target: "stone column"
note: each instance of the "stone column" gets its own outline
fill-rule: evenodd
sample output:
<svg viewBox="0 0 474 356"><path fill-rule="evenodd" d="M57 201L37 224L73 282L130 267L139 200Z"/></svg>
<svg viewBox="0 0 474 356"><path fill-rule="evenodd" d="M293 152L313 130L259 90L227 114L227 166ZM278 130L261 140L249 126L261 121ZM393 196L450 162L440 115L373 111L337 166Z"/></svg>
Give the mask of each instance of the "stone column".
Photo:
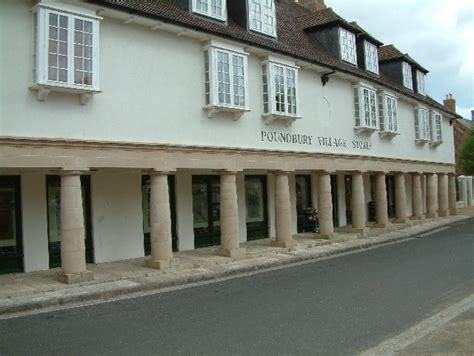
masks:
<svg viewBox="0 0 474 356"><path fill-rule="evenodd" d="M318 184L318 206L319 228L319 232L318 237L321 238L330 239L334 237L333 208L330 176L328 172L323 172L319 175Z"/></svg>
<svg viewBox="0 0 474 356"><path fill-rule="evenodd" d="M282 172L280 171L275 173L275 228L276 240L272 241L272 246L288 248L296 246L296 241L292 239L291 224L291 218L290 197L288 176L288 172Z"/></svg>
<svg viewBox="0 0 474 356"><path fill-rule="evenodd" d="M412 176L412 208L413 212L412 217L413 220L419 220L423 219L423 205L422 194L421 175L418 173L413 173Z"/></svg>
<svg viewBox="0 0 474 356"><path fill-rule="evenodd" d="M61 282L68 283L77 283L91 280L95 278L92 272L86 270L85 241L85 232L80 174L77 170L61 174L60 203L60 225L61 247L61 254L62 272L59 273L58 277Z"/></svg>
<svg viewBox="0 0 474 356"><path fill-rule="evenodd" d="M146 261L146 266L158 269L165 269L170 267L173 261L173 265L177 260L173 260L172 245L172 241L171 218L169 196L168 176L168 172L150 172L150 230L151 252L151 258Z"/></svg>
<svg viewBox="0 0 474 356"><path fill-rule="evenodd" d="M362 172L354 172L352 175L352 198L351 202L352 216L352 232L365 234L369 230L366 226L366 211L365 198L364 191L363 178Z"/></svg>
<svg viewBox="0 0 474 356"><path fill-rule="evenodd" d="M376 174L376 193L375 191L376 199L376 227L381 228L385 228L389 225L388 214L387 197L386 184L386 176L384 172L380 172Z"/></svg>
<svg viewBox="0 0 474 356"><path fill-rule="evenodd" d="M395 196L396 214L396 218L395 223L407 223L406 210L406 196L405 181L405 177L404 173L397 173L395 176Z"/></svg>
<svg viewBox="0 0 474 356"><path fill-rule="evenodd" d="M426 192L427 200L427 212L426 217L429 218L435 218L437 217L436 208L436 200L437 190L435 184L434 178L434 174L432 173L428 173L426 174L426 178L427 194Z"/></svg>
<svg viewBox="0 0 474 356"><path fill-rule="evenodd" d="M449 174L448 177L448 189L449 199L448 197L449 203L449 209L450 215L457 215L457 211L456 186L456 178L455 174Z"/></svg>
<svg viewBox="0 0 474 356"><path fill-rule="evenodd" d="M439 173L441 174L438 174L438 203L439 207L438 210L438 214L440 217L444 217L449 216L448 194L447 175L443 173Z"/></svg>
<svg viewBox="0 0 474 356"><path fill-rule="evenodd" d="M220 174L220 219L221 241L221 246L219 250L220 255L233 258L243 258L246 254L246 248L240 248L239 217L237 195L236 172L225 171Z"/></svg>

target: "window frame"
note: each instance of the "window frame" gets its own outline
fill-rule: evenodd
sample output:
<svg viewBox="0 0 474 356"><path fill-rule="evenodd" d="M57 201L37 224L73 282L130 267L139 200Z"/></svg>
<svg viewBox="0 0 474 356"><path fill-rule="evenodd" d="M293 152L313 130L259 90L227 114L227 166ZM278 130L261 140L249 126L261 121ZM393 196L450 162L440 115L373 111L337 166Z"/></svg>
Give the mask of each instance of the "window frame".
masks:
<svg viewBox="0 0 474 356"><path fill-rule="evenodd" d="M379 93L378 97L379 113L379 127L381 135L390 138L399 135L398 125L398 99L394 94L390 93L384 91Z"/></svg>
<svg viewBox="0 0 474 356"><path fill-rule="evenodd" d="M249 30L255 32L268 36L275 38L277 37L277 28L276 7L274 1L275 0L247 0L247 10L248 26ZM259 29L254 26L254 21L256 17L252 8L253 3L258 1L259 5L261 9L260 14L260 19L262 27ZM263 21L265 17L272 19L273 23L271 27L271 32L265 31L265 26L270 26ZM272 8L266 11L264 11L264 2L270 2Z"/></svg>
<svg viewBox="0 0 474 356"><path fill-rule="evenodd" d="M354 112L354 129L357 131L367 131L372 132L379 129L379 108L377 90L373 87L364 83L360 83L353 86ZM368 101L365 101L367 97ZM372 104L372 98L374 102ZM367 96L365 94L367 91Z"/></svg>
<svg viewBox="0 0 474 356"><path fill-rule="evenodd" d="M205 101L204 109L208 111L208 117L211 118L218 112L225 111L233 113L235 119L240 118L244 112L249 111L249 95L248 72L248 53L244 52L241 48L214 42L210 42L202 48L203 58L203 62ZM219 53L228 55L229 61L229 87L230 103L221 102L219 98L219 63L218 61ZM236 95L235 90L235 80L233 60L234 56L242 59L243 71L243 87L244 93L243 97L244 105L235 104ZM206 63L206 52L208 56L208 63ZM241 94L236 96L241 98Z"/></svg>
<svg viewBox="0 0 474 356"><path fill-rule="evenodd" d="M341 27L338 27L339 47L340 57L342 61L349 63L353 65L357 66L357 45L356 38L355 34ZM345 44L345 40L350 38L351 39L350 43L354 45L352 47L353 58L349 58L349 52L345 51L344 50L345 46L348 46Z"/></svg>
<svg viewBox="0 0 474 356"><path fill-rule="evenodd" d="M228 21L227 20L227 1L225 0L217 0L215 1L220 1L221 5L221 10L222 12L220 16L218 15L213 15L212 12L212 0L205 0L203 1L207 1L207 11L202 10L198 8L198 2L204 0L192 0L192 12L201 15L224 22Z"/></svg>
<svg viewBox="0 0 474 356"><path fill-rule="evenodd" d="M364 40L364 47L365 65L365 69L370 72L374 74L379 75L379 71L378 54L377 46L370 42L366 40ZM371 60L369 63L369 59ZM372 51L372 53L369 52Z"/></svg>
<svg viewBox="0 0 474 356"><path fill-rule="evenodd" d="M45 101L50 91L60 91L81 94L81 104L85 104L92 94L100 92L99 53L100 49L99 44L99 34L101 17L84 12L81 12L67 8L61 8L40 3L32 9L33 31L33 83L30 88L38 91L38 100ZM68 21L67 28L67 41L65 42L67 47L67 81L50 80L48 73L49 67L50 37L49 33L50 21L50 14L54 14L67 17ZM75 58L74 50L75 42L74 35L76 20L86 21L92 23L91 64L92 76L90 85L84 84L76 84L74 78L74 74L76 67L74 62Z"/></svg>
<svg viewBox="0 0 474 356"><path fill-rule="evenodd" d="M426 96L426 74L417 69L416 71L417 81L417 92L422 95L425 96Z"/></svg>
<svg viewBox="0 0 474 356"><path fill-rule="evenodd" d="M411 65L407 62L403 61L402 63L402 67L403 83L404 87L413 91L413 80L412 69Z"/></svg>

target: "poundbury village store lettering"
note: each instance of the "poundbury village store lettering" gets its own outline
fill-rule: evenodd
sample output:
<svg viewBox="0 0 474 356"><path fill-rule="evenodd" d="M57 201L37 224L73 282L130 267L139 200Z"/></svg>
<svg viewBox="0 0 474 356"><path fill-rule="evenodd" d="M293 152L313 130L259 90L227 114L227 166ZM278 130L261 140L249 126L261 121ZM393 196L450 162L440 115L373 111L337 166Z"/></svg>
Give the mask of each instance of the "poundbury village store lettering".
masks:
<svg viewBox="0 0 474 356"><path fill-rule="evenodd" d="M345 139L334 137L330 137L318 136L315 141L312 135L299 134L281 133L273 131L265 131L261 130L261 142L278 143L286 143L293 144L308 145L319 144L319 146L332 147L338 147L346 148L348 147L348 143L347 139ZM358 140L351 140L349 147L353 149L364 150L371 150L372 146L370 142Z"/></svg>

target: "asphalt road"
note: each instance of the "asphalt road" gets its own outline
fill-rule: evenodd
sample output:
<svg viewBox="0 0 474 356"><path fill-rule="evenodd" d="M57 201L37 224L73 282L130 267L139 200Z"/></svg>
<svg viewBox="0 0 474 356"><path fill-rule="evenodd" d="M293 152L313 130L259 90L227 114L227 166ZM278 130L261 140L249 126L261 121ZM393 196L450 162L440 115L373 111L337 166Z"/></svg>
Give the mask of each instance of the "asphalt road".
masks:
<svg viewBox="0 0 474 356"><path fill-rule="evenodd" d="M261 355L294 354L351 355L369 348L417 323L474 292L474 218L454 225L448 229L425 237L337 258L181 290L132 299L0 321L0 355L32 354L65 355L80 355L111 354L115 355L178 354L246 354Z"/></svg>

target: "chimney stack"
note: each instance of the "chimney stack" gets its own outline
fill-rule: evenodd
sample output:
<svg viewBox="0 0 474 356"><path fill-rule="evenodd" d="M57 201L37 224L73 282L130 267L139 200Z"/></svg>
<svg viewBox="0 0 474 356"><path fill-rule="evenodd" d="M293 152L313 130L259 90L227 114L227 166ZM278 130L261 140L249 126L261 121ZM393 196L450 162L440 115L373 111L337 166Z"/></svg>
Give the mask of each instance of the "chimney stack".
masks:
<svg viewBox="0 0 474 356"><path fill-rule="evenodd" d="M444 103L444 107L449 110L453 112L456 112L456 100L454 99L452 94L451 93L447 95L446 94L446 98L443 103Z"/></svg>
<svg viewBox="0 0 474 356"><path fill-rule="evenodd" d="M474 122L474 110L471 110L471 120L473 120Z"/></svg>
<svg viewBox="0 0 474 356"><path fill-rule="evenodd" d="M324 0L295 0L295 2L296 2L312 11L317 11L322 10L327 8L327 7L324 2Z"/></svg>

